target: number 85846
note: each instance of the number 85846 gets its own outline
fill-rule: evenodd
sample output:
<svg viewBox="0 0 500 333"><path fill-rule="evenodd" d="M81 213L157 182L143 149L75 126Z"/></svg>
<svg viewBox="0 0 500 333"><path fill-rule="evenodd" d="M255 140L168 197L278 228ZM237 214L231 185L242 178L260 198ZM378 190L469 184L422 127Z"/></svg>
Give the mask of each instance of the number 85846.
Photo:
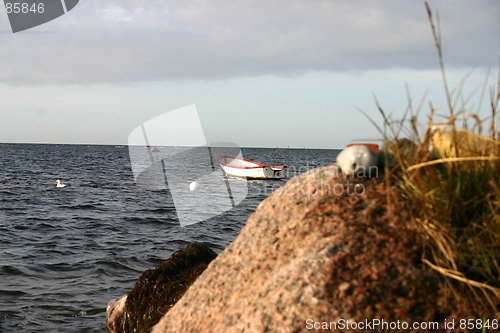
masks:
<svg viewBox="0 0 500 333"><path fill-rule="evenodd" d="M34 13L32 14L39 13L43 13L44 11L44 4L42 3L33 3L30 7L30 3L17 2L13 2L15 3L6 3L5 6L7 13L10 14L12 13L17 14L21 13L23 14Z"/></svg>

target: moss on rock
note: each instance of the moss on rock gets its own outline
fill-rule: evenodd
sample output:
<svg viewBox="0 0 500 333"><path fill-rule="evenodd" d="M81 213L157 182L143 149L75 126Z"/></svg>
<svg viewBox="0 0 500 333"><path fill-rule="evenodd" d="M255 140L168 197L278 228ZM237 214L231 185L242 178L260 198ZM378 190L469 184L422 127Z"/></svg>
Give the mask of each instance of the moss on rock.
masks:
<svg viewBox="0 0 500 333"><path fill-rule="evenodd" d="M153 269L145 271L136 283L127 298L123 313L116 326L118 332L150 332L152 327L182 296L189 287L217 255L208 247L199 243L192 243L183 249L176 252L168 259L163 261L160 265Z"/></svg>

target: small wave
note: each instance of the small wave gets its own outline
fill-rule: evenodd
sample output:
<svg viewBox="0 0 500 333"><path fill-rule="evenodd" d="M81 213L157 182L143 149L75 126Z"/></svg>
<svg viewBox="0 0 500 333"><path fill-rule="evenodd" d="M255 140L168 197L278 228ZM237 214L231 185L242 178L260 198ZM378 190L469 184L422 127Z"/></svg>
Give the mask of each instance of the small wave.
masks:
<svg viewBox="0 0 500 333"><path fill-rule="evenodd" d="M25 295L27 295L28 294L24 292L19 290L6 290L0 289L0 295L6 296L21 297Z"/></svg>
<svg viewBox="0 0 500 333"><path fill-rule="evenodd" d="M101 206L102 208L103 204L96 203L98 204L80 204L68 206L66 206L66 208L80 210L92 210L97 209Z"/></svg>
<svg viewBox="0 0 500 333"><path fill-rule="evenodd" d="M4 273L5 275L18 276L24 276L29 275L26 271L18 267L8 265L1 267L2 276Z"/></svg>
<svg viewBox="0 0 500 333"><path fill-rule="evenodd" d="M95 267L94 269L96 273L111 276L113 276L120 273L124 271L138 273L142 273L142 271L116 261L100 260L95 263Z"/></svg>
<svg viewBox="0 0 500 333"><path fill-rule="evenodd" d="M156 214L172 213L175 212L175 209L171 208L156 208L158 209L146 210L141 210L145 212L150 212Z"/></svg>
<svg viewBox="0 0 500 333"><path fill-rule="evenodd" d="M124 217L123 220L127 222L139 223L154 224L168 225L173 224L178 225L179 223L176 217L176 215L168 215L170 216L158 217L150 217L136 216Z"/></svg>
<svg viewBox="0 0 500 333"><path fill-rule="evenodd" d="M68 272L78 270L81 268L77 266L79 265L75 265L67 263L56 263L52 264L41 264L42 267L53 272Z"/></svg>
<svg viewBox="0 0 500 333"><path fill-rule="evenodd" d="M19 331L24 326L21 321L25 320L25 318L17 313L13 311L8 311L0 310L0 331L3 332L12 332L16 330Z"/></svg>
<svg viewBox="0 0 500 333"><path fill-rule="evenodd" d="M31 230L34 231L38 231L42 230L46 231L51 230L56 230L61 229L59 225L54 223L54 222L63 220L60 218L40 218L30 217L26 220L38 221L39 222L32 226Z"/></svg>
<svg viewBox="0 0 500 333"><path fill-rule="evenodd" d="M71 314L70 317L83 317L92 316L100 314L106 313L106 308L90 308L92 309L84 310L80 310Z"/></svg>
<svg viewBox="0 0 500 333"><path fill-rule="evenodd" d="M0 191L0 195L4 196L2 195L15 196L19 194L15 192L7 189L3 189L1 188L3 187L0 187L1 190Z"/></svg>

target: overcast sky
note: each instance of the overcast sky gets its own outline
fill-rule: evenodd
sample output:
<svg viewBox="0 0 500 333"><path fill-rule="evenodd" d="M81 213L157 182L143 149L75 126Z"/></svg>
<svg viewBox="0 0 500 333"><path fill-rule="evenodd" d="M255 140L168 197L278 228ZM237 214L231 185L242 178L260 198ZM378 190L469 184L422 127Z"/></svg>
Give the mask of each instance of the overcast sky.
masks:
<svg viewBox="0 0 500 333"><path fill-rule="evenodd" d="M402 115L408 103L405 88L408 84L415 106L427 95L422 114L427 114L429 100L435 105L445 105L437 57L423 1L321 0L243 0L239 1L219 0L176 1L80 0L79 4L67 14L40 26L13 35L4 8L0 8L0 142L126 144L129 132L152 117L195 103L208 141L230 141L242 146L340 148L351 141L381 138L375 128L359 109L379 120L373 96L395 119ZM500 51L500 2L495 0L449 0L429 2L435 14L439 13L445 59L451 87L457 84L473 69L465 83L464 97L482 86L491 68L489 83L493 84L497 75ZM475 110L480 106L478 98L472 98L469 105ZM487 115L486 100L482 106Z"/></svg>

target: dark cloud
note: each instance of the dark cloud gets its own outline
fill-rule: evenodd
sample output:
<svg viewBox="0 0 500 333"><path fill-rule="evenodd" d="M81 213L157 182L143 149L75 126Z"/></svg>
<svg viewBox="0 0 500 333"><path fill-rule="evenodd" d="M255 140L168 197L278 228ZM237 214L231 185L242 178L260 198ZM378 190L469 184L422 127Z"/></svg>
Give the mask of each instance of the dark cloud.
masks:
<svg viewBox="0 0 500 333"><path fill-rule="evenodd" d="M311 71L357 71L398 68L425 69L437 67L437 60L423 2L417 1L391 1L377 2L366 0L342 1L321 0L301 1L278 0L272 1L233 1L221 0L177 1L110 1L84 0L68 14L44 26L16 34L0 33L0 82L12 84L80 84L110 82L121 83L160 80L218 79L269 74L283 76L299 75ZM449 0L430 3L431 7L439 12L446 61L450 66L463 67L496 66L500 52L500 2L485 0L475 1Z"/></svg>

